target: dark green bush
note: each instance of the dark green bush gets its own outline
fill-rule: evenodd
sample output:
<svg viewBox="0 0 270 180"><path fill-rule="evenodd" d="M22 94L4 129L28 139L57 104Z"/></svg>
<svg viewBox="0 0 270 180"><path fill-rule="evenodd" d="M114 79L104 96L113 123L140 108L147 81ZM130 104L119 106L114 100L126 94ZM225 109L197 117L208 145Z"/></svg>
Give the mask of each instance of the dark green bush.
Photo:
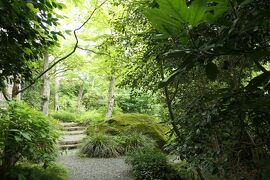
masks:
<svg viewBox="0 0 270 180"><path fill-rule="evenodd" d="M89 138L83 146L79 152L88 157L104 157L102 158L116 157L120 156L124 151L124 150L120 144L113 136L109 136L104 134L98 134L94 136Z"/></svg>
<svg viewBox="0 0 270 180"><path fill-rule="evenodd" d="M54 119L65 122L70 122L77 121L78 119L77 115L73 113L65 111L58 111L60 112L55 112L51 113L51 115Z"/></svg>
<svg viewBox="0 0 270 180"><path fill-rule="evenodd" d="M143 179L146 180L160 179L161 180L171 180L176 179L180 180L181 178L177 173L168 163L166 155L163 153L158 149L152 146L148 145L129 153L126 160L128 164L132 165L132 172L135 178L139 180Z"/></svg>
<svg viewBox="0 0 270 180"><path fill-rule="evenodd" d="M17 165L8 172L5 176L6 177L0 177L6 180L15 180L19 179L26 180L66 180L68 179L67 172L62 166L55 164L49 164L47 168L45 170L41 165L26 163L22 163Z"/></svg>
<svg viewBox="0 0 270 180"><path fill-rule="evenodd" d="M25 103L21 101L12 101L8 103L8 108L5 110L2 109L0 115L0 127L1 131L0 138L0 145L1 159L2 163L0 169L2 172L6 172L16 164L20 159L24 158L34 162L42 162L46 163L52 160L56 157L56 141L58 138L58 132L55 121L47 117L42 113L36 110L32 107Z"/></svg>

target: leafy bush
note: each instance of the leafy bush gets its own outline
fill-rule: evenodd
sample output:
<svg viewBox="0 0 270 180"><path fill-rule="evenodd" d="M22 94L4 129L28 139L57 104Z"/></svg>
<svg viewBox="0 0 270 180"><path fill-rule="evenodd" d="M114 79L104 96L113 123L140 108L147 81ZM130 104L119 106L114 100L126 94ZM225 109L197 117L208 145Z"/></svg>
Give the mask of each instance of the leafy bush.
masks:
<svg viewBox="0 0 270 180"><path fill-rule="evenodd" d="M83 146L80 151L80 153L81 153L88 157L104 157L102 158L116 157L120 156L124 151L124 150L117 140L112 136L108 136L103 134L98 134L94 136L89 138Z"/></svg>
<svg viewBox="0 0 270 180"><path fill-rule="evenodd" d="M135 178L138 179L150 180L155 179L169 180L176 179L181 179L181 178L168 163L166 155L164 154L159 150L152 146L147 145L143 147L128 154L126 161L132 166L132 172Z"/></svg>
<svg viewBox="0 0 270 180"><path fill-rule="evenodd" d="M42 162L46 163L52 160L56 157L56 150L55 145L58 138L58 133L55 122L51 119L47 117L42 113L36 110L32 107L25 103L21 101L12 101L8 103L8 108L5 110L2 109L0 115L0 127L1 131L0 138L0 145L2 164L0 168L1 171L6 172L11 168L23 157L29 160L37 162Z"/></svg>
<svg viewBox="0 0 270 180"><path fill-rule="evenodd" d="M77 121L78 118L76 114L70 112L64 111L58 111L60 112L55 112L51 113L51 116L55 119L60 121L67 122Z"/></svg>
<svg viewBox="0 0 270 180"><path fill-rule="evenodd" d="M83 113L81 115L79 118L79 121L82 122L94 122L94 123L103 121L105 117L106 109L105 107L99 107L101 108L91 110Z"/></svg>
<svg viewBox="0 0 270 180"><path fill-rule="evenodd" d="M1 177L7 180L15 180L19 179L28 180L67 180L68 178L67 172L62 166L55 164L49 164L49 166L45 169L39 165L27 163L21 163L17 165L8 172L5 177Z"/></svg>
<svg viewBox="0 0 270 180"><path fill-rule="evenodd" d="M137 149L144 147L146 145L155 145L155 142L150 138L146 136L141 133L133 132L131 132L131 133L119 135L114 137L121 145L124 149L125 154L134 150Z"/></svg>
<svg viewBox="0 0 270 180"><path fill-rule="evenodd" d="M106 112L107 111L106 107L100 107L97 109L95 109L87 111L81 114L79 118L79 122L85 123L89 122L94 123L96 123L104 121ZM114 107L113 111L113 115L114 115L118 114L116 115L122 114L122 110L118 107L116 107L118 106Z"/></svg>

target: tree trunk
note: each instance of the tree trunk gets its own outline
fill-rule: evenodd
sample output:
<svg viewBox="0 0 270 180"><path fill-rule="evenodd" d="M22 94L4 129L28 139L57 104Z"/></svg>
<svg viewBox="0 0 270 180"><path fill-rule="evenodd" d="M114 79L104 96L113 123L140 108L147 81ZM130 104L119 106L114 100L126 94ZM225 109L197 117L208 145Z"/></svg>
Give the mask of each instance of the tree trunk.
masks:
<svg viewBox="0 0 270 180"><path fill-rule="evenodd" d="M19 100L21 99L21 93L17 93L19 92L21 88L21 84L19 83L18 82L16 77L14 77L12 85L12 99L16 99L15 98Z"/></svg>
<svg viewBox="0 0 270 180"><path fill-rule="evenodd" d="M170 124L172 125L174 133L176 134L177 138L177 140L179 140L181 136L181 135L178 129L177 125L175 121L175 116L173 111L172 102L174 97L170 98L168 86L166 84L164 87L165 102L168 109L169 116L170 120ZM162 79L165 79L163 65L163 63L160 63L160 67L159 65L160 70L160 74Z"/></svg>
<svg viewBox="0 0 270 180"><path fill-rule="evenodd" d="M112 115L114 104L114 91L115 81L115 77L113 74L110 78L110 82L108 94L108 103L107 112L105 116L105 119L109 119L113 116Z"/></svg>
<svg viewBox="0 0 270 180"><path fill-rule="evenodd" d="M5 80L1 80L0 95L0 105L1 107L5 107L6 105L6 101L8 101L10 99L8 94L7 85L6 81Z"/></svg>
<svg viewBox="0 0 270 180"><path fill-rule="evenodd" d="M80 112L81 110L81 101L83 96L84 86L84 81L81 82L83 83L81 83L78 95L77 104L77 112Z"/></svg>
<svg viewBox="0 0 270 180"><path fill-rule="evenodd" d="M41 104L41 110L45 113L43 114L48 115L49 111L49 105L50 89L50 81L48 72L43 75L43 82L41 92L41 99L42 97ZM49 64L49 55L47 51L44 56L44 61L43 68L44 72L47 68L48 70Z"/></svg>
<svg viewBox="0 0 270 180"><path fill-rule="evenodd" d="M59 109L59 93L60 83L60 79L56 74L55 79L55 87L54 102L54 110L55 112L59 111L60 107Z"/></svg>

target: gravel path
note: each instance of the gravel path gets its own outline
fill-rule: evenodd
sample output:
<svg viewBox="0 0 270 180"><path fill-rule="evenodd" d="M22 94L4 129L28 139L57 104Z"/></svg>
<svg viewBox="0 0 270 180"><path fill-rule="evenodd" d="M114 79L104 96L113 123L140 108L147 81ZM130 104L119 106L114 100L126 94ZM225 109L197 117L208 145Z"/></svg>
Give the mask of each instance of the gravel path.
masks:
<svg viewBox="0 0 270 180"><path fill-rule="evenodd" d="M105 158L107 159L99 158L83 158L79 157L74 153L70 154L61 155L59 162L64 165L67 169L69 173L70 180L133 180L130 176L129 170L129 166L125 163L124 158Z"/></svg>

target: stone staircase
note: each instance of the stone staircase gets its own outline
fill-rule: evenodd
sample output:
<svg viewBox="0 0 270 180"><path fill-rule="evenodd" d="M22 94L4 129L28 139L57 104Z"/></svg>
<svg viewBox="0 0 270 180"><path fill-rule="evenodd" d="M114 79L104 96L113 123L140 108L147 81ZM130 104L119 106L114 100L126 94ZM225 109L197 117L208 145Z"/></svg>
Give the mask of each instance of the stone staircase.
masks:
<svg viewBox="0 0 270 180"><path fill-rule="evenodd" d="M86 136L85 131L85 127L81 126L77 123L72 122L68 123L61 122L60 124L63 128L62 127L63 134L60 136L59 141L59 145L60 149L65 150L71 149L75 149L79 147L81 144L83 140Z"/></svg>

